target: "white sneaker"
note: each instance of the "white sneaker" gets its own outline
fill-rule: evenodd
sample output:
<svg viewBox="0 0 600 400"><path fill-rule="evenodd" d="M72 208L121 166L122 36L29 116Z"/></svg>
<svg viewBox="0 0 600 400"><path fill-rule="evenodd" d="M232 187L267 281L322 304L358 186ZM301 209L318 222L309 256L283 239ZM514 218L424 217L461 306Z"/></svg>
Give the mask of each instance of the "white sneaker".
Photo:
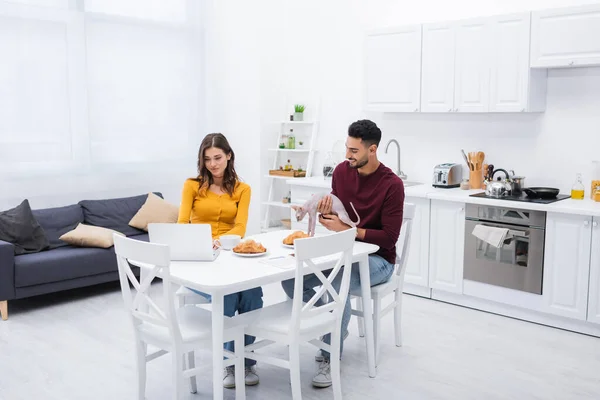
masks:
<svg viewBox="0 0 600 400"><path fill-rule="evenodd" d="M329 360L323 360L318 366L317 371L312 381L312 385L319 388L326 388L332 385L330 362Z"/></svg>
<svg viewBox="0 0 600 400"><path fill-rule="evenodd" d="M224 388L235 388L235 371L234 366L230 366L225 368L224 372L223 385Z"/></svg>
<svg viewBox="0 0 600 400"><path fill-rule="evenodd" d="M250 386L251 386L255 385L259 383L259 378L256 372L255 366L249 366L245 367L245 385Z"/></svg>
<svg viewBox="0 0 600 400"><path fill-rule="evenodd" d="M315 357L315 361L320 363L324 361L324 358L321 350L318 350L317 354ZM346 330L342 340L344 340L349 336L349 332L350 331Z"/></svg>

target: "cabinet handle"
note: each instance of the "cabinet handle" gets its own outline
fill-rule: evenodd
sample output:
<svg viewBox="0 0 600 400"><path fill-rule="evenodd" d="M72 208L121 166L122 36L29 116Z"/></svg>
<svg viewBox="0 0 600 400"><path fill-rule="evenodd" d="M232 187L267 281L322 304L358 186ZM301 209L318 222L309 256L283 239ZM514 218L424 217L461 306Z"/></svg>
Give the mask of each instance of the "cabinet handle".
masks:
<svg viewBox="0 0 600 400"><path fill-rule="evenodd" d="M598 226L598 222L596 221L594 221L592 225L594 226L592 227L597 227Z"/></svg>
<svg viewBox="0 0 600 400"><path fill-rule="evenodd" d="M413 111L416 112L420 111L419 110L419 108L417 108Z"/></svg>
<svg viewBox="0 0 600 400"><path fill-rule="evenodd" d="M448 112L452 112L453 110L451 107L448 111Z"/></svg>
<svg viewBox="0 0 600 400"><path fill-rule="evenodd" d="M587 220L584 221L584 226L587 226L585 227L589 226L589 221Z"/></svg>
<svg viewBox="0 0 600 400"><path fill-rule="evenodd" d="M570 65L574 65L574 63L576 62L572 61L568 64Z"/></svg>

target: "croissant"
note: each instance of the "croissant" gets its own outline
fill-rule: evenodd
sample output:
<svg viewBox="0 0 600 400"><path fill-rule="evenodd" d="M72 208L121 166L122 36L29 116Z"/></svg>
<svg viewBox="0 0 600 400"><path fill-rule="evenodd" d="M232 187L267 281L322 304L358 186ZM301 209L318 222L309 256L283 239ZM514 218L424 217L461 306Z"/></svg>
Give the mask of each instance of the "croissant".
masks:
<svg viewBox="0 0 600 400"><path fill-rule="evenodd" d="M310 236L309 235L301 231L296 231L286 237L283 241L284 244L289 245L293 245L295 239L307 238Z"/></svg>
<svg viewBox="0 0 600 400"><path fill-rule="evenodd" d="M249 254L265 253L266 249L263 245L249 238L248 240L241 242L231 250L236 253Z"/></svg>

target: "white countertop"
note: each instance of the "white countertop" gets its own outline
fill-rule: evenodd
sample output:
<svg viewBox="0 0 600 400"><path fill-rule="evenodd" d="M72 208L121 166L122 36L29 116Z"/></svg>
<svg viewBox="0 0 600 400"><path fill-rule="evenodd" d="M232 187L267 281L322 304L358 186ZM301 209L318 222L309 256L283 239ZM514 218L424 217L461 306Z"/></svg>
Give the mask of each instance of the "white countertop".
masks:
<svg viewBox="0 0 600 400"><path fill-rule="evenodd" d="M494 206L500 206L530 210L535 210L560 213L593 216L600 217L600 202L596 202L590 199L588 193L586 193L586 198L582 200L565 199L549 204L542 204L495 199L471 197L469 196L484 191L479 189L473 190L463 190L459 188L447 189L440 189L432 187L429 183L418 185L405 187L405 196L466 203ZM298 178L286 180L287 184L313 187L326 188L331 188L331 178L320 177Z"/></svg>

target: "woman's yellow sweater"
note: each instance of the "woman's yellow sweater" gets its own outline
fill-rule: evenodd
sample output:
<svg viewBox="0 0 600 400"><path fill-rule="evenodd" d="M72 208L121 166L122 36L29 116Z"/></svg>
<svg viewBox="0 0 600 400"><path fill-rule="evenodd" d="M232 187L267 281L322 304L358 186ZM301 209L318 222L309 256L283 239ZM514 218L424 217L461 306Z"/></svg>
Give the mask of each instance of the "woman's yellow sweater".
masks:
<svg viewBox="0 0 600 400"><path fill-rule="evenodd" d="M219 195L209 190L204 190L199 194L199 182L193 179L188 179L184 184L181 203L179 211L178 223L202 223L211 225L213 239L217 239L223 235L230 234L245 235L248 217L248 213L251 194L251 190L250 186L242 182L238 182L232 196L226 193Z"/></svg>

